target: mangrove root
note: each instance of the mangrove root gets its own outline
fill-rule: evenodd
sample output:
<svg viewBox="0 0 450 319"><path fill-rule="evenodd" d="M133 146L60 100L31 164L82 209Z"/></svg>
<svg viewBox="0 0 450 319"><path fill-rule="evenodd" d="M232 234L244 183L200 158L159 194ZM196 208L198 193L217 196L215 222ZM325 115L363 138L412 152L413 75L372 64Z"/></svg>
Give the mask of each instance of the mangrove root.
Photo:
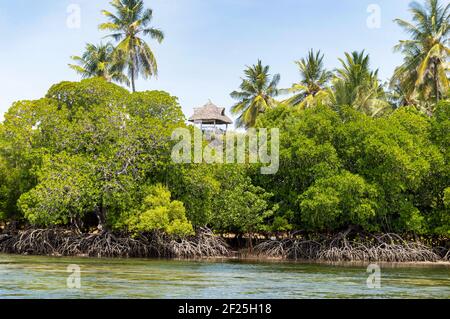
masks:
<svg viewBox="0 0 450 319"><path fill-rule="evenodd" d="M357 237L350 240L347 238L348 232L329 238L322 238L314 240L308 240L301 238L292 238L280 240L271 240L263 242L255 247L255 251L258 256L262 256L293 259L317 260L330 261L375 261L398 262L436 261L441 260L448 260L450 254L437 253L431 248L419 242L413 241L406 241L396 234L368 235L364 238Z"/></svg>
<svg viewBox="0 0 450 319"><path fill-rule="evenodd" d="M229 256L229 249L224 240L216 236L208 229L201 229L196 236L184 239L176 239L160 233L153 233L134 238L127 236L120 237L108 232L96 234L78 234L74 232L60 229L32 229L21 231L14 235L0 235L0 252L7 253L39 255L60 256L118 257L164 257L187 258Z"/></svg>

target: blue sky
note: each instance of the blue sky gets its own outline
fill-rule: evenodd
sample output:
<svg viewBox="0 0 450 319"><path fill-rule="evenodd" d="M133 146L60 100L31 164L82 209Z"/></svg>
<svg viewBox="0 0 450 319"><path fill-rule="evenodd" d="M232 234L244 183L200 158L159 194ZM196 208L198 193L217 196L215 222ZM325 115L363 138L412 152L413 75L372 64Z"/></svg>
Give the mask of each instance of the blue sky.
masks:
<svg viewBox="0 0 450 319"><path fill-rule="evenodd" d="M271 73L281 73L280 87L288 87L298 79L298 72L293 61L302 58L310 48L320 49L325 53L326 65L331 69L339 65L337 58L342 57L344 52L365 49L371 56L371 66L379 68L381 79L386 80L401 61L401 55L393 53L392 48L398 40L407 37L393 21L395 17L409 18L408 7L410 0L252 0L145 0L146 5L154 10L154 25L165 31L166 39L161 45L149 40L157 57L159 68L159 79L137 81L137 90L165 90L178 97L185 114L189 117L193 108L204 104L209 99L228 110L233 103L228 93L238 88L244 67L260 59L271 66ZM97 29L98 24L105 20L99 11L110 8L108 0L16 0L0 2L0 71L0 119L14 101L41 98L51 85L64 80L75 81L80 77L67 67L71 55L81 55L86 42L99 43L106 34ZM66 21L69 16L67 9L70 4L77 4L81 10L80 29L68 29ZM367 11L370 4L377 4L381 10L380 28L369 28L366 21L370 15Z"/></svg>

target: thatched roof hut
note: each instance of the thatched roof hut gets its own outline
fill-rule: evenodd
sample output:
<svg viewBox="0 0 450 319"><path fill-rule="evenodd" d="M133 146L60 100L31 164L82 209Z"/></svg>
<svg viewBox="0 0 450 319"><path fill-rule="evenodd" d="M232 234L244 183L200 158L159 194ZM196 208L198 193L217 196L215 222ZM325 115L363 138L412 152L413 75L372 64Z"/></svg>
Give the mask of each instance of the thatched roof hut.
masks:
<svg viewBox="0 0 450 319"><path fill-rule="evenodd" d="M233 123L229 117L225 115L225 108L222 108L215 105L210 101L202 107L198 108L194 108L194 114L189 119L189 121L197 124L208 125L224 125L224 124L228 125Z"/></svg>

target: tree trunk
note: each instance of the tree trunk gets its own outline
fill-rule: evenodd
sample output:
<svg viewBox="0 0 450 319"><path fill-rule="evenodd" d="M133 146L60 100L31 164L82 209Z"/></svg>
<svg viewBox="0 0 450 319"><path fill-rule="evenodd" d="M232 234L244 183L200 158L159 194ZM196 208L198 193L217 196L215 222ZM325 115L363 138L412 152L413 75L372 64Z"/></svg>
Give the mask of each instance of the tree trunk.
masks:
<svg viewBox="0 0 450 319"><path fill-rule="evenodd" d="M133 66L129 67L131 68L131 77L132 91L133 93L136 92L135 87L135 79L134 68Z"/></svg>
<svg viewBox="0 0 450 319"><path fill-rule="evenodd" d="M84 226L82 218L80 216L76 216L72 218L72 223L75 227L75 228L80 235L81 233L82 235Z"/></svg>
<svg viewBox="0 0 450 319"><path fill-rule="evenodd" d="M436 103L438 103L440 99L439 92L439 82L438 67L436 61L434 64L434 72L436 96Z"/></svg>
<svg viewBox="0 0 450 319"><path fill-rule="evenodd" d="M96 214L98 221L98 227L97 225L98 230L102 232L106 229L105 225L106 221L106 208L101 203L100 207L96 208L95 214Z"/></svg>
<svg viewBox="0 0 450 319"><path fill-rule="evenodd" d="M249 252L252 253L253 251L253 233L249 233Z"/></svg>

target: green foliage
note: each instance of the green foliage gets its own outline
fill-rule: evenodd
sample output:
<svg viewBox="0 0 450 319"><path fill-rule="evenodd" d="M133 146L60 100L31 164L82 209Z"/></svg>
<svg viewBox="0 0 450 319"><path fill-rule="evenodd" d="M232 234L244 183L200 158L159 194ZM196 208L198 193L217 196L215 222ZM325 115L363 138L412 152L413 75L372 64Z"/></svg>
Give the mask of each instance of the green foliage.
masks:
<svg viewBox="0 0 450 319"><path fill-rule="evenodd" d="M170 123L179 124L184 122L185 118L178 103L178 99L163 91L146 91L144 92L136 92L131 95L130 101L127 105L130 114L145 119L149 118L156 119L166 123Z"/></svg>
<svg viewBox="0 0 450 319"><path fill-rule="evenodd" d="M171 201L171 192L160 184L148 187L143 202L140 208L132 211L128 215L124 216L126 219L118 224L125 226L130 231L136 234L145 232L162 231L170 235L184 236L193 235L194 233L192 225L187 219L185 213L185 209L183 203L179 201Z"/></svg>
<svg viewBox="0 0 450 319"><path fill-rule="evenodd" d="M277 104L274 99L278 94L277 86L280 80L280 75L278 74L271 76L269 73L269 66L263 66L261 60L258 60L257 64L250 66L244 71L245 76L240 86L240 91L234 91L230 94L232 98L238 101L231 109L231 113L238 115L235 126L249 128L255 126L258 115L273 107Z"/></svg>
<svg viewBox="0 0 450 319"><path fill-rule="evenodd" d="M333 90L332 103L336 106L348 105L365 114L372 116L376 116L385 111L390 107L386 100L384 90L378 79L378 70L370 71L369 56L363 52L354 52L350 53L345 53L346 59L339 59L342 66L336 70L336 75L333 81Z"/></svg>
<svg viewBox="0 0 450 319"><path fill-rule="evenodd" d="M304 193L300 197L300 207L302 220L309 229L333 231L349 225L356 225L368 230L377 230L375 225L370 221L373 221L376 215L378 206L378 193L376 187L367 183L362 177L347 172L343 172L338 175L323 179L318 180Z"/></svg>
<svg viewBox="0 0 450 319"><path fill-rule="evenodd" d="M188 218L194 226L198 226L202 227L209 224L214 213L213 206L216 196L220 191L221 183L214 175L214 166L206 164L192 164L192 165L181 166L181 170L177 170L171 182L171 189L173 189L173 193L183 202L186 208L186 213Z"/></svg>
<svg viewBox="0 0 450 319"><path fill-rule="evenodd" d="M298 211L298 196L307 190L315 180L328 177L337 173L341 166L337 152L332 143L339 117L334 111L327 107L321 106L302 111L285 106L280 106L268 112L258 120L258 127L278 127L280 131L280 165L278 173L274 175L262 176L256 173L253 178L258 185L274 193L273 200L280 205L280 211L287 212L285 217L289 222L301 225L299 214L291 214Z"/></svg>
<svg viewBox="0 0 450 319"><path fill-rule="evenodd" d="M70 223L75 224L82 219L86 212L93 211L100 195L95 183L94 165L82 157L74 155L70 156L63 152L55 156L46 155L43 159L43 163L38 174L38 182L37 186L28 192L23 194L18 201L18 205L28 221L32 224L40 226L63 225Z"/></svg>
<svg viewBox="0 0 450 319"><path fill-rule="evenodd" d="M400 203L399 214L399 220L396 222L398 223L397 230L401 230L405 231L405 230L416 233L416 234L420 234L425 232L425 217L421 213L418 208L414 206L411 202L406 202L401 204Z"/></svg>
<svg viewBox="0 0 450 319"><path fill-rule="evenodd" d="M299 83L293 84L291 88L283 91L294 95L283 102L293 106L298 106L301 108L305 108L315 106L322 96L326 97L327 93L326 88L333 75L332 72L325 69L323 60L325 56L319 51L314 53L314 50L310 50L307 57L295 62L299 68L301 79Z"/></svg>
<svg viewBox="0 0 450 319"><path fill-rule="evenodd" d="M449 84L448 75L448 62L450 49L448 45L448 41L450 30L450 4L436 0L425 0L423 5L415 1L410 4L413 21L409 22L402 19L396 19L395 22L407 32L411 38L407 40L401 40L394 49L403 53L404 57L404 63L396 69L391 81L391 86L396 88L400 95L401 103L414 105L420 110L427 114L432 114L435 103L448 97Z"/></svg>
<svg viewBox="0 0 450 319"><path fill-rule="evenodd" d="M62 82L52 86L47 93L46 97L56 101L59 108L66 107L73 112L77 112L79 108L81 111L88 110L94 105L106 106L110 105L113 107L117 106L123 102L123 99L130 95L126 89L108 82L104 79L100 78L92 78L90 79L83 80L80 82Z"/></svg>
<svg viewBox="0 0 450 319"><path fill-rule="evenodd" d="M6 220L8 216L7 215L7 208L8 194L7 173L6 164L1 156L0 157L0 221ZM2 125L0 122L0 127L1 129Z"/></svg>
<svg viewBox="0 0 450 319"><path fill-rule="evenodd" d="M101 77L108 81L115 81L119 83L125 83L128 87L130 83L128 79L122 72L123 67L120 61L116 61L114 57L114 48L110 42L106 44L101 44L97 45L91 44L86 44L86 50L81 57L79 56L74 56L70 57L78 64L74 65L69 63L69 66L84 78L97 77Z"/></svg>
<svg viewBox="0 0 450 319"><path fill-rule="evenodd" d="M355 225L368 230L446 234L449 228L448 219L449 213L444 204L444 190L449 186L448 135L448 104L441 103L435 116L431 119L412 108L401 108L390 114L379 118L373 118L360 113L350 107L340 107L335 111L329 107L319 105L313 109L300 110L282 106L268 111L258 119L257 127L280 127L280 168L277 174L272 176L251 175L255 184L274 193L271 201L280 205L280 216L292 223L296 229L308 229L312 231L336 230L349 225Z"/></svg>
<svg viewBox="0 0 450 319"><path fill-rule="evenodd" d="M273 220L272 225L270 225L269 230L275 232L285 232L290 231L293 229L293 225L290 223L289 223L288 219L282 216L275 216Z"/></svg>
<svg viewBox="0 0 450 319"><path fill-rule="evenodd" d="M110 21L99 26L99 30L107 30L113 32L109 36L113 38L115 41L119 41L114 53L115 57L127 70L131 83L133 92L135 92L135 80L140 74L145 78L152 76L156 76L158 72L157 62L152 50L147 43L143 40L143 36L149 36L161 43L164 38L164 33L160 30L150 26L153 18L153 10L144 8L144 2L141 0L128 0L124 1L114 0L110 2L116 12L114 13L104 10L101 12Z"/></svg>
<svg viewBox="0 0 450 319"><path fill-rule="evenodd" d="M450 158L450 104L450 100L446 100L439 103L436 107L436 111L432 120L432 137L434 142L438 145L440 149L445 155L448 161Z"/></svg>
<svg viewBox="0 0 450 319"><path fill-rule="evenodd" d="M53 86L47 94L48 98L36 101L16 102L6 115L1 133L2 157L9 173L7 177L8 192L7 211L19 216L16 204L29 222L40 225L61 224L81 224L83 217L96 216L101 227L105 227L120 216L122 212L133 207L140 194L140 186L150 180L154 182L163 181L170 164L171 134L174 128L183 125L183 116L176 98L159 91L131 94L127 91L102 79L95 78L76 82L66 82Z"/></svg>
<svg viewBox="0 0 450 319"><path fill-rule="evenodd" d="M7 215L11 218L20 219L20 215L17 206L17 201L21 194L31 189L36 183L36 177L35 166L40 164L42 154L46 152L46 146L41 134L40 125L43 119L52 119L52 113L56 106L51 100L45 99L34 101L22 101L14 103L5 115L5 119L0 128L0 153L2 164L6 173L3 175L3 195L7 197L3 201L3 205Z"/></svg>
<svg viewBox="0 0 450 319"><path fill-rule="evenodd" d="M364 177L369 182L377 185L383 195L383 201L379 203L385 206L379 218L384 221L386 229L394 229L399 232L418 229L401 216L417 216L416 208L423 212L433 209L433 204L438 196L437 188L430 188L430 184L437 181L434 177L443 167L442 155L429 139L430 124L428 119L411 109L403 108L384 118L346 122L340 128L336 141L345 168Z"/></svg>
<svg viewBox="0 0 450 319"><path fill-rule="evenodd" d="M450 187L447 187L444 191L444 204L445 208L450 209Z"/></svg>
<svg viewBox="0 0 450 319"><path fill-rule="evenodd" d="M443 193L443 207L434 214L433 218L430 222L432 226L434 226L433 232L437 234L445 236L450 237L450 187L447 187Z"/></svg>
<svg viewBox="0 0 450 319"><path fill-rule="evenodd" d="M432 197L433 203L433 213L428 218L428 223L433 232L446 236L450 236L450 149L450 102L447 100L440 102L436 107L436 111L431 121L431 139L443 155L443 164L438 166L435 170L435 172L429 179L429 184L425 188L427 194L435 190L434 192L441 191L438 196Z"/></svg>
<svg viewBox="0 0 450 319"><path fill-rule="evenodd" d="M209 226L221 233L249 234L301 230L313 232L334 232L352 226L369 231L393 232L450 236L450 101L440 101L432 118L412 107L404 107L378 117L369 116L350 106L330 106L319 103L314 107L303 109L281 104L260 114L255 123L257 128L280 128L280 165L278 173L271 175L260 175L259 165L221 164L176 164L171 161L172 133L175 128L184 127L184 117L176 97L161 91L131 93L99 77L76 82L63 82L52 87L45 98L34 101L21 101L13 104L0 125L0 220L17 220L40 226L65 225L87 230L97 222L100 230L108 227L137 234L142 232L161 231L174 236L189 236L198 227Z"/></svg>
<svg viewBox="0 0 450 319"><path fill-rule="evenodd" d="M247 233L253 233L258 231L265 230L265 226L276 210L276 207L270 207L269 200L272 195L260 187L254 186L249 177L247 177L242 167L238 165L223 165L217 172L217 177L221 182L221 190L214 200L214 213L212 219L212 224L216 230L224 232Z"/></svg>

